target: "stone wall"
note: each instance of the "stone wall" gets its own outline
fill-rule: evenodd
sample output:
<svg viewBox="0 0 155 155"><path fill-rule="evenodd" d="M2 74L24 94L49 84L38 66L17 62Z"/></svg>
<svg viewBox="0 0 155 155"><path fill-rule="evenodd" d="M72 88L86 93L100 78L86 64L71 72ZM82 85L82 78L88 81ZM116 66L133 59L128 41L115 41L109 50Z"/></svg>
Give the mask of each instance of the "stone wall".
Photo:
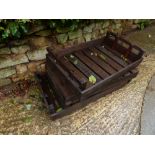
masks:
<svg viewBox="0 0 155 155"><path fill-rule="evenodd" d="M106 32L108 31L112 31L120 34L121 33L128 30L135 29L137 26L137 20L103 20L103 22L95 23L89 25L75 31L58 34L53 35L53 31L52 33L51 30L46 30L42 27L37 27L29 34L31 35L26 38L21 40L15 40L10 42L5 45L6 44L0 44L0 87L17 81L32 78L35 72L44 72L45 70L45 60L47 52L46 47L51 46L54 48L52 49L68 47L73 45L78 44L95 39L105 36Z"/></svg>

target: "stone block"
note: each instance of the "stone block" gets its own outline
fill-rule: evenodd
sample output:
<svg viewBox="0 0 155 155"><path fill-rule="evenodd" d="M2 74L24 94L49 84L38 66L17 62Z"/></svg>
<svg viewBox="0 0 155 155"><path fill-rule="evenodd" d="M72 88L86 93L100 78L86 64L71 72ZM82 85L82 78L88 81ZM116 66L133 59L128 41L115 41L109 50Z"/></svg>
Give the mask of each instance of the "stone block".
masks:
<svg viewBox="0 0 155 155"><path fill-rule="evenodd" d="M140 19L134 19L133 23L138 24L140 21Z"/></svg>
<svg viewBox="0 0 155 155"><path fill-rule="evenodd" d="M113 20L116 24L121 23L121 19L116 19L114 20Z"/></svg>
<svg viewBox="0 0 155 155"><path fill-rule="evenodd" d="M51 45L51 41L46 37L41 37L37 36L39 37L34 37L30 39L29 38L29 42L32 48L34 49L38 49L50 46Z"/></svg>
<svg viewBox="0 0 155 155"><path fill-rule="evenodd" d="M41 70L39 71L44 72L46 71L45 67L46 69L45 64L46 63L40 65L40 67Z"/></svg>
<svg viewBox="0 0 155 155"><path fill-rule="evenodd" d="M40 50L31 51L27 52L27 57L28 55L29 60L33 61L33 60L37 61L35 60L42 60L46 58L46 54L48 53L46 49L38 49Z"/></svg>
<svg viewBox="0 0 155 155"><path fill-rule="evenodd" d="M82 36L82 30L79 30L71 32L68 33L69 37L70 40L78 38Z"/></svg>
<svg viewBox="0 0 155 155"><path fill-rule="evenodd" d="M0 79L0 87L11 84L11 80L8 78L4 78L6 79Z"/></svg>
<svg viewBox="0 0 155 155"><path fill-rule="evenodd" d="M27 65L25 64L20 64L16 66L17 75L18 74L23 74L27 72Z"/></svg>
<svg viewBox="0 0 155 155"><path fill-rule="evenodd" d="M23 46L12 47L11 49L12 53L16 54L20 54L25 53L28 51L30 51L30 47L27 45L21 45Z"/></svg>
<svg viewBox="0 0 155 155"><path fill-rule="evenodd" d="M102 29L102 24L103 23L99 22L95 24L95 28L92 30L95 31Z"/></svg>
<svg viewBox="0 0 155 155"><path fill-rule="evenodd" d="M101 29L100 32L101 35L105 36L108 30L106 29Z"/></svg>
<svg viewBox="0 0 155 155"><path fill-rule="evenodd" d="M122 25L119 23L118 22L115 26L116 30L117 29L121 28Z"/></svg>
<svg viewBox="0 0 155 155"><path fill-rule="evenodd" d="M98 31L93 31L91 35L92 35L92 39L97 39L98 38L100 34L100 30L96 30Z"/></svg>
<svg viewBox="0 0 155 155"><path fill-rule="evenodd" d="M91 33L93 29L95 26L95 24L91 24L91 25L84 27L83 32L86 33Z"/></svg>
<svg viewBox="0 0 155 155"><path fill-rule="evenodd" d="M11 78L12 81L15 82L19 81L24 79L24 75L22 78L20 75L20 77L16 75L13 75Z"/></svg>
<svg viewBox="0 0 155 155"><path fill-rule="evenodd" d="M32 62L27 65L28 69L31 73L33 73L37 71L40 71L40 65L45 61L40 61L36 62Z"/></svg>
<svg viewBox="0 0 155 155"><path fill-rule="evenodd" d="M88 42L86 41L91 41L92 35L91 33L86 33L88 34L84 34L85 41Z"/></svg>
<svg viewBox="0 0 155 155"><path fill-rule="evenodd" d="M110 21L104 21L103 25L102 26L103 29L107 28L110 24Z"/></svg>
<svg viewBox="0 0 155 155"><path fill-rule="evenodd" d="M56 36L58 43L63 44L68 40L68 34L64 33L65 34L60 34Z"/></svg>
<svg viewBox="0 0 155 155"><path fill-rule="evenodd" d="M85 41L84 37L81 37L77 39L79 45L80 44L85 42Z"/></svg>
<svg viewBox="0 0 155 155"><path fill-rule="evenodd" d="M16 72L15 68L11 67L3 69L0 70L0 79L3 79L13 75L17 73Z"/></svg>
<svg viewBox="0 0 155 155"><path fill-rule="evenodd" d="M30 31L29 29L28 35L38 32L45 29L46 27L43 25L32 25Z"/></svg>
<svg viewBox="0 0 155 155"><path fill-rule="evenodd" d="M138 27L138 25L134 24L130 27L133 29L137 29Z"/></svg>
<svg viewBox="0 0 155 155"><path fill-rule="evenodd" d="M1 48L0 51L0 55L2 54L6 55L4 54L11 54L11 50L8 48Z"/></svg>
<svg viewBox="0 0 155 155"><path fill-rule="evenodd" d="M24 54L20 54L18 55L14 55L4 56L0 56L0 69L12 66L16 66L15 65L29 62L27 56Z"/></svg>
<svg viewBox="0 0 155 155"><path fill-rule="evenodd" d="M36 33L35 34L35 35L45 37L49 36L53 33L52 32L51 30L44 30L40 31Z"/></svg>

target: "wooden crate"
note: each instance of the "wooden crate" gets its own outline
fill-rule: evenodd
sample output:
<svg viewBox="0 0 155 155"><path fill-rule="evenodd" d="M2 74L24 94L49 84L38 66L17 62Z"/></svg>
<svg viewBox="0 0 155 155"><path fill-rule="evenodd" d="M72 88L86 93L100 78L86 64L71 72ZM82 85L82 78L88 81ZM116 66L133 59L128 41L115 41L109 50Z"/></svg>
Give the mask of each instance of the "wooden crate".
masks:
<svg viewBox="0 0 155 155"><path fill-rule="evenodd" d="M143 50L138 47L119 37L114 34L109 32L106 36L100 39L81 44L76 46L58 51L47 48L48 52L46 66L47 73L50 83L54 89L59 102L63 108L69 105L71 105L79 100L79 102L83 102L92 96L101 92L109 86L113 81L117 82L118 79L136 67L142 60ZM90 82L91 76L95 81L94 83Z"/></svg>
<svg viewBox="0 0 155 155"><path fill-rule="evenodd" d="M103 88L102 91L101 91L86 99L87 100L80 101L80 98L77 97L72 103L67 105L64 108L61 103L60 101L59 103L59 98L56 94L55 90L51 84L50 80L47 74L41 75L37 75L38 80L40 88L40 89L42 92L42 96L44 100L44 102L53 120L64 116L72 113L79 109L84 107L85 106L89 103L95 101L101 97L102 97L120 88L130 81L133 78L137 75L138 71L136 70L132 70L130 71L116 80L115 80L110 84L106 87Z"/></svg>

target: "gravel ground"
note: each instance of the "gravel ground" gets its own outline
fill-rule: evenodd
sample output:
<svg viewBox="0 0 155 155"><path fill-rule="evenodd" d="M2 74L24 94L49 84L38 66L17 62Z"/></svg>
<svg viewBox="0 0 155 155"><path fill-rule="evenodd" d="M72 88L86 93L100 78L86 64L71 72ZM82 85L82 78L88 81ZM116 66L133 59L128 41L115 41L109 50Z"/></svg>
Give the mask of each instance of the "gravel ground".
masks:
<svg viewBox="0 0 155 155"><path fill-rule="evenodd" d="M155 118L154 120L155 116L155 77L154 75L150 82L147 88L143 103L142 113L141 122L141 132L139 132L143 135L155 135Z"/></svg>
<svg viewBox="0 0 155 155"><path fill-rule="evenodd" d="M32 86L24 97L9 97L0 101L0 134L126 134L139 134L140 132L141 110L146 88L151 78L155 72L155 53L154 55L155 46L154 42L155 38L155 27L153 26L141 31L132 33L127 37L130 41L139 45L147 50L148 56L144 58L143 62L138 66L139 74L132 81L122 88L106 96L101 98L97 101L90 104L86 107L70 115L64 117L53 122L49 117L48 112L43 108L41 99L40 98L40 93L37 86ZM148 37L149 33L151 36Z"/></svg>

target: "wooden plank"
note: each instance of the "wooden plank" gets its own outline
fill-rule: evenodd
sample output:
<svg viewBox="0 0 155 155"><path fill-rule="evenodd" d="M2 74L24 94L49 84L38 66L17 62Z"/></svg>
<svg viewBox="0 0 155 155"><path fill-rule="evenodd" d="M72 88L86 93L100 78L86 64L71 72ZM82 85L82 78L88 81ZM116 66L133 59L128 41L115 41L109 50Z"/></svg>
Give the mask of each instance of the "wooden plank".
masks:
<svg viewBox="0 0 155 155"><path fill-rule="evenodd" d="M122 54L114 50L109 51L111 50L105 48L101 46L99 46L101 47L97 46L97 49L101 50L103 53L107 55L112 59L122 66L125 67L132 62L129 60L125 61L121 58L122 56Z"/></svg>
<svg viewBox="0 0 155 155"><path fill-rule="evenodd" d="M51 94L50 91L51 93L51 86L49 89L49 83L47 81L48 77L47 74L42 74L44 75L38 74L36 74L36 78L38 82L39 85L38 86L41 92L41 94L45 104L44 105L49 111L51 113L55 113L57 108L56 104L54 104L58 102L57 101L54 95L53 94L53 89Z"/></svg>
<svg viewBox="0 0 155 155"><path fill-rule="evenodd" d="M50 80L50 83L53 87L56 93L57 97L59 101L63 106L64 108L67 104L67 106L71 104L72 103L72 99L73 100L77 97L76 93L77 94L74 89L75 88L72 88L70 84L68 84L66 80L65 80L63 76L55 71L54 71L50 68L49 67L47 73ZM52 73L52 77L51 75Z"/></svg>
<svg viewBox="0 0 155 155"><path fill-rule="evenodd" d="M61 88L55 86L57 85L54 85L58 83L57 82L53 83L53 81L56 79L52 77L54 76L51 77L50 74L54 74L51 72L51 69L47 68L47 73L50 80L50 83L54 89L56 93L57 94L55 94L58 100L58 101L63 108L66 106L65 103L65 99L62 93L62 92Z"/></svg>
<svg viewBox="0 0 155 155"><path fill-rule="evenodd" d="M104 37L102 38L90 41L88 41L88 42L73 46L72 47L59 50L55 50L50 47L47 48L47 51L50 53L48 54L52 53L58 58L65 56L68 54L70 54L74 52L82 49L85 48L91 47L97 45L103 45L104 39Z"/></svg>
<svg viewBox="0 0 155 155"><path fill-rule="evenodd" d="M77 96L80 96L81 92L80 88L78 87L79 85L69 77L68 73L64 71L61 67L61 65L60 67L58 63L57 65L56 61L55 63L52 58L48 57L45 59L47 59L47 63L50 58L50 62L49 60L50 64L47 64L46 67L47 72L48 72L48 68L47 67L51 68L52 65L54 68L55 69L60 72L61 72L62 76L62 78L64 78L68 81L68 85L70 85L74 88L77 93L76 97ZM58 76L57 78L59 78ZM61 96L60 97L61 99Z"/></svg>
<svg viewBox="0 0 155 155"><path fill-rule="evenodd" d="M90 49L84 49L83 51L85 55L86 55L91 59L97 64L110 75L117 72L116 71L115 69L114 69L107 63L103 60L102 61L99 57L98 59L98 55L97 57L94 52L89 50ZM93 56L92 54L93 52Z"/></svg>
<svg viewBox="0 0 155 155"><path fill-rule="evenodd" d="M117 63L112 59L106 55L104 54L99 50L95 48L88 48L95 53L97 53L99 57L100 54L101 56L100 56L100 60L101 58L103 61L103 59L104 58L104 60L106 63L107 63L113 68L118 71L122 69L123 67L119 64ZM102 57L103 55L103 58L102 58L101 55Z"/></svg>
<svg viewBox="0 0 155 155"><path fill-rule="evenodd" d="M91 75L95 76L96 80L96 82L98 82L102 79L96 74L88 67L80 60L74 55L72 56L75 58L71 58L69 55L65 57L69 58L67 59L70 60L73 64L74 63L74 65L86 76L89 80L89 78ZM73 62L77 61L77 63L76 63Z"/></svg>
<svg viewBox="0 0 155 155"><path fill-rule="evenodd" d="M71 85L79 92L80 95L81 93L81 89L79 88L79 84L69 76L69 73L64 70L59 64L59 63L54 61L52 57L49 55L46 57L46 62L49 61L50 61L55 68L55 69L59 70L63 75L65 79L66 78Z"/></svg>
<svg viewBox="0 0 155 155"><path fill-rule="evenodd" d="M88 57L81 52L83 51L79 51L74 53L77 58L78 56L78 60L79 59L88 67L99 76L103 79L107 78L109 75L108 73L103 70L100 66L95 63Z"/></svg>
<svg viewBox="0 0 155 155"><path fill-rule="evenodd" d="M79 83L81 89L85 89L87 84L88 80L85 75L80 72L69 60L64 58L65 57L61 57L59 61L63 66L69 73L69 75Z"/></svg>
<svg viewBox="0 0 155 155"><path fill-rule="evenodd" d="M121 70L114 74L110 76L108 76L110 77L106 79L97 83L90 88L86 89L87 90L82 91L81 100L85 99L85 98L89 97L89 95L101 88L107 87L107 85L109 85L111 81L118 78L130 70L131 70L136 67L138 66L138 65L142 60L142 58L129 65L125 68L122 68Z"/></svg>

